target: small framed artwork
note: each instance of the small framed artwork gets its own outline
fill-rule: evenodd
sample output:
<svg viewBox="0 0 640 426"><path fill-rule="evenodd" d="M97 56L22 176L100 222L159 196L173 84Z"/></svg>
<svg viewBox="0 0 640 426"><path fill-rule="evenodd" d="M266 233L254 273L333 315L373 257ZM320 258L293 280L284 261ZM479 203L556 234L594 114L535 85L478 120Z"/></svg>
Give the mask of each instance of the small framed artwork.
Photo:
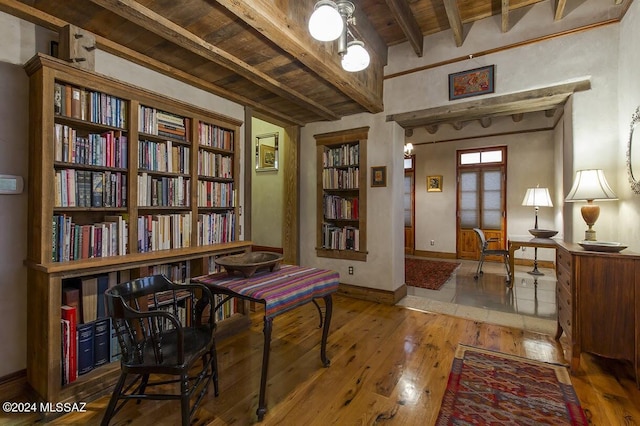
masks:
<svg viewBox="0 0 640 426"><path fill-rule="evenodd" d="M493 93L495 89L495 64L456 73L449 74L449 100L454 100L474 96Z"/></svg>
<svg viewBox="0 0 640 426"><path fill-rule="evenodd" d="M386 172L386 166L376 166L371 168L371 187L386 187L387 183Z"/></svg>
<svg viewBox="0 0 640 426"><path fill-rule="evenodd" d="M442 182L443 178L442 175L433 175L431 176L427 176L427 192L442 192Z"/></svg>
<svg viewBox="0 0 640 426"><path fill-rule="evenodd" d="M255 155L255 165L256 171L278 171L278 133L270 133L256 136Z"/></svg>

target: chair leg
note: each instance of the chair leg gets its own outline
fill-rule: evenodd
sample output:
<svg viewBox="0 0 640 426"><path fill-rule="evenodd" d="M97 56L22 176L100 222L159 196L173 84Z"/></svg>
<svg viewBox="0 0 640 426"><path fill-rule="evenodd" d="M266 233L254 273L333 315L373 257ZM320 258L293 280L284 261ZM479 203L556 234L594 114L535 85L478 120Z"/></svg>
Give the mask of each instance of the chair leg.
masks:
<svg viewBox="0 0 640 426"><path fill-rule="evenodd" d="M101 422L101 426L108 426L109 423L114 413L118 400L126 379L127 373L122 372L114 389L105 413Z"/></svg>
<svg viewBox="0 0 640 426"><path fill-rule="evenodd" d="M505 266L506 270L507 278L506 277L507 282L509 282L511 277L510 273L509 260L507 255L503 256Z"/></svg>
<svg viewBox="0 0 640 426"><path fill-rule="evenodd" d="M474 279L478 279L479 275L483 273L482 271L482 267L484 260L484 253L481 253L479 261L477 267L477 269L475 274Z"/></svg>
<svg viewBox="0 0 640 426"><path fill-rule="evenodd" d="M219 390L218 373L217 352L216 348L215 343L214 344L211 351L211 358L212 356L211 367L212 371L211 371L213 383L214 385L214 393L215 397L219 397Z"/></svg>
<svg viewBox="0 0 640 426"><path fill-rule="evenodd" d="M146 387L148 383L149 378L149 374L144 374L141 379L141 382L136 393L142 396L145 392ZM141 404L142 399L137 399L137 404Z"/></svg>
<svg viewBox="0 0 640 426"><path fill-rule="evenodd" d="M181 396L181 408L182 426L189 426L190 422L190 405L189 382L189 378L188 373L182 375L180 380Z"/></svg>

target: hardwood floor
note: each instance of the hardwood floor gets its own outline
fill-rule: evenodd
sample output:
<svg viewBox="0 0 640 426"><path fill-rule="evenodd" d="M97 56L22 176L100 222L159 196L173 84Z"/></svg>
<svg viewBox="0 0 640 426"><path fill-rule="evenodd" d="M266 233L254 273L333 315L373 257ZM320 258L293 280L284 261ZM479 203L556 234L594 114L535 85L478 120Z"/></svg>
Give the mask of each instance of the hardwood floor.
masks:
<svg viewBox="0 0 640 426"><path fill-rule="evenodd" d="M432 425L436 420L456 346L463 343L548 362L565 363L563 341L557 342L551 336L439 314L427 313L401 307L383 305L339 296L334 298L334 311L328 348L331 365L328 369L321 366L319 354L320 333L316 308L310 304L275 318L267 396L268 410L262 425L378 425ZM191 423L201 425L246 425L255 423L262 347L262 322L260 313L255 313L249 330L218 342L220 377L220 396L215 398L211 389ZM623 425L640 424L640 394L628 365L584 354L580 370L571 378L591 425ZM130 402L115 418L111 425L134 424L174 425L179 423L179 403L146 401L139 404ZM109 398L105 397L88 404L88 412L70 414L54 420L49 424L99 424ZM9 424L31 424L35 419L16 415L0 420Z"/></svg>

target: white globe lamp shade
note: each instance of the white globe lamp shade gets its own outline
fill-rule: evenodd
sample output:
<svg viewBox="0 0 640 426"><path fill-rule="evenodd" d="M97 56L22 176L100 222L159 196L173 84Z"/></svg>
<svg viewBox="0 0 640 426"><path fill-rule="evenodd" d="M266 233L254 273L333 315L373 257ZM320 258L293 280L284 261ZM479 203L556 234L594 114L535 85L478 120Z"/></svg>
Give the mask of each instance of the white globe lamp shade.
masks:
<svg viewBox="0 0 640 426"><path fill-rule="evenodd" d="M347 52L342 59L342 65L343 69L349 72L355 72L363 70L368 67L370 61L370 57L367 51L364 47L364 43L356 40L348 43L347 48Z"/></svg>
<svg viewBox="0 0 640 426"><path fill-rule="evenodd" d="M337 39L342 33L345 25L342 17L339 12L335 2L328 0L322 0L316 3L314 12L312 14L309 20L308 28L310 33L314 39L321 41L332 41Z"/></svg>

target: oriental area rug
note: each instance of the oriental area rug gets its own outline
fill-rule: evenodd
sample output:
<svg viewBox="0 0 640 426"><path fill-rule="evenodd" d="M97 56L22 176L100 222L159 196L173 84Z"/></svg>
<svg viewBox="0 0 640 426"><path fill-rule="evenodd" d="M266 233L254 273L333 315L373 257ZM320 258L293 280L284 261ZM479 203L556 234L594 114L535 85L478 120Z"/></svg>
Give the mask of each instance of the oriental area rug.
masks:
<svg viewBox="0 0 640 426"><path fill-rule="evenodd" d="M449 280L452 274L460 265L460 263L454 262L424 260L426 259L405 258L405 284L409 286L418 287L433 290L437 290Z"/></svg>
<svg viewBox="0 0 640 426"><path fill-rule="evenodd" d="M459 344L457 349L436 424L440 426L465 424L486 425L588 425L587 420L571 383L569 373L565 366L535 361L520 357Z"/></svg>

